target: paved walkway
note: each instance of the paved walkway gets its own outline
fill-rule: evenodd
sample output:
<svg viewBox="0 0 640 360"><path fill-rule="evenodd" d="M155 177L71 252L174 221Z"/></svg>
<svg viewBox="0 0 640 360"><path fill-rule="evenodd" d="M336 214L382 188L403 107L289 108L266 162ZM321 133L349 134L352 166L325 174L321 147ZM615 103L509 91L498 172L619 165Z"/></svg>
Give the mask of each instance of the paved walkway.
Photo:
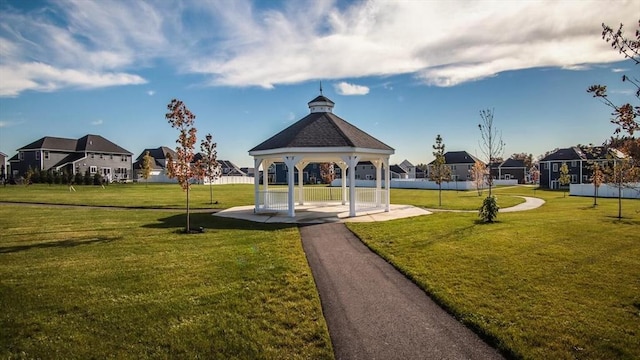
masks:
<svg viewBox="0 0 640 360"><path fill-rule="evenodd" d="M371 251L341 223L300 226L303 246L315 280L337 359L502 359L501 355L433 302L426 294L389 264Z"/></svg>

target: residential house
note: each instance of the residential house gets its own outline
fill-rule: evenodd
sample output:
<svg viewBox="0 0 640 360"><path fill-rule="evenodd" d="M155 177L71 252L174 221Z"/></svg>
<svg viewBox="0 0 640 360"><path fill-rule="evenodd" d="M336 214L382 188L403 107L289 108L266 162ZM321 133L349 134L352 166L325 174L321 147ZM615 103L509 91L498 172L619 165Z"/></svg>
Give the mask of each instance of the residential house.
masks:
<svg viewBox="0 0 640 360"><path fill-rule="evenodd" d="M177 182L177 180L169 178L168 173L168 158L177 159L177 153L171 148L165 146L161 146L156 148L145 148L136 159L133 165L136 180L141 182L141 181L162 183L173 182ZM152 159L150 175L148 179L143 178L144 155L148 152Z"/></svg>
<svg viewBox="0 0 640 360"><path fill-rule="evenodd" d="M126 181L132 178L132 153L99 135L88 134L78 139L72 139L46 136L18 149L18 153L9 160L11 169L11 176L15 178L24 176L29 169L44 171L50 171L65 172L69 174L84 174L87 170L92 175L98 173L109 182L116 179Z"/></svg>
<svg viewBox="0 0 640 360"><path fill-rule="evenodd" d="M288 171L287 166L282 162L276 162L271 165L268 170L268 178L270 184L286 184ZM303 170L303 182L306 184L313 184L322 183L322 180L319 163L309 163ZM298 170L294 169L294 178L297 183L298 180ZM340 174L338 166L334 166L334 174ZM339 176L335 177L339 179Z"/></svg>
<svg viewBox="0 0 640 360"><path fill-rule="evenodd" d="M220 163L221 169L221 176L248 176L246 172L230 161L226 160L218 160L219 165Z"/></svg>
<svg viewBox="0 0 640 360"><path fill-rule="evenodd" d="M7 162L8 156L0 151L0 182L6 180L7 178Z"/></svg>
<svg viewBox="0 0 640 360"><path fill-rule="evenodd" d="M241 167L240 169L244 174L245 172L246 176L253 177L255 176L255 168L251 167Z"/></svg>
<svg viewBox="0 0 640 360"><path fill-rule="evenodd" d="M589 151L586 147L575 147L558 149L547 155L539 161L540 183L540 188L559 189L560 170L563 164L567 164L569 177L570 175L571 184L578 184L591 183L590 179L592 174L591 165L595 162L608 163L617 159L623 158L624 155L615 149L608 149L602 146L594 147Z"/></svg>
<svg viewBox="0 0 640 360"><path fill-rule="evenodd" d="M417 178L417 174L416 174L418 169L412 163L405 159L404 161L399 164L398 164L404 171L407 175L409 179L415 179Z"/></svg>
<svg viewBox="0 0 640 360"><path fill-rule="evenodd" d="M451 177L452 181L466 181L471 179L470 171L475 163L476 162L483 162L466 151L449 151L444 154L445 159L445 163L451 170ZM428 172L430 172L435 160L434 160L428 164Z"/></svg>
<svg viewBox="0 0 640 360"><path fill-rule="evenodd" d="M525 164L524 159L517 159L509 158L498 165L497 169L498 171L497 179L504 180L517 180L519 184L523 184L531 181L529 177L529 170Z"/></svg>

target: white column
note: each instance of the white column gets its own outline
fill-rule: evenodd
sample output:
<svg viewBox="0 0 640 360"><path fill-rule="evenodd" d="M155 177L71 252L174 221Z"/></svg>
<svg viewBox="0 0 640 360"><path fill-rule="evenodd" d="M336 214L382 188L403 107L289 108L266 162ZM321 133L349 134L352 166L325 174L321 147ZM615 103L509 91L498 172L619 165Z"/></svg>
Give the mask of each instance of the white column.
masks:
<svg viewBox="0 0 640 360"><path fill-rule="evenodd" d="M265 174L264 180L263 183L263 189L265 192L268 191L269 177L269 175L268 170L273 163L272 161L263 160L263 174Z"/></svg>
<svg viewBox="0 0 640 360"><path fill-rule="evenodd" d="M294 194L295 178L294 174L296 165L299 161L301 157L295 156L285 156L284 161L287 167L288 171L287 177L288 189L288 217L295 217L295 198Z"/></svg>
<svg viewBox="0 0 640 360"><path fill-rule="evenodd" d="M342 157L343 161L347 164L349 171L349 217L356 217L356 197L355 174L355 169L358 163L360 156L355 155L348 156Z"/></svg>
<svg viewBox="0 0 640 360"><path fill-rule="evenodd" d="M308 162L306 162L300 161L296 166L296 167L298 171L298 182L299 200L298 204L300 205L304 205L304 193L303 182L304 176L303 172L304 168L308 165Z"/></svg>
<svg viewBox="0 0 640 360"><path fill-rule="evenodd" d="M385 202L385 212L389 212L390 210L390 174L389 161L389 157L388 157L383 160L385 171L385 187L386 191Z"/></svg>
<svg viewBox="0 0 640 360"><path fill-rule="evenodd" d="M254 158L254 212L258 212L259 210L260 205L259 188L260 177L259 172L259 168L262 162L262 159L256 158ZM265 174L267 170L263 170L263 174Z"/></svg>
<svg viewBox="0 0 640 360"><path fill-rule="evenodd" d="M337 163L341 170L341 179L342 201L342 205L346 205L346 199L347 195L346 191L347 175L346 171L347 169L347 165L346 163L341 161Z"/></svg>
<svg viewBox="0 0 640 360"><path fill-rule="evenodd" d="M376 168L376 190L375 195L376 203L376 207L380 207L381 203L381 199L380 195L381 191L382 166L383 162L381 158L377 160L373 160L372 163Z"/></svg>

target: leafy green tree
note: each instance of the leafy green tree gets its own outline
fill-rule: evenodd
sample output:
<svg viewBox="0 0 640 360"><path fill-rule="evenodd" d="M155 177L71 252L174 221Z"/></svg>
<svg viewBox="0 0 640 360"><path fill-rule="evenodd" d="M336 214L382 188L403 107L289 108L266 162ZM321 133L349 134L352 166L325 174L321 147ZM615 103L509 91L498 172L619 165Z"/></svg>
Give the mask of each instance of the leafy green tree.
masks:
<svg viewBox="0 0 640 360"><path fill-rule="evenodd" d="M103 179L99 172L96 172L93 177L93 185L102 185L103 183Z"/></svg>
<svg viewBox="0 0 640 360"><path fill-rule="evenodd" d="M436 143L432 146L434 151L432 154L435 158L431 165L429 173L429 179L437 184L439 189L439 206L442 206L441 195L442 187L442 183L451 181L451 170L446 163L445 155L445 144L443 143L443 139L439 133L436 138Z"/></svg>
<svg viewBox="0 0 640 360"><path fill-rule="evenodd" d="M213 142L213 137L209 132L205 137L205 139L201 141L200 147L203 155L201 161L202 171L202 175L209 180L210 198L210 204L213 204L212 185L215 180L220 177L221 171L220 167L217 161L217 143Z"/></svg>
<svg viewBox="0 0 640 360"><path fill-rule="evenodd" d="M499 209L497 202L497 200L495 196L492 195L485 198L479 210L479 216L482 221L486 223L493 223L497 217Z"/></svg>
<svg viewBox="0 0 640 360"><path fill-rule="evenodd" d="M142 176L145 180L145 187L149 186L148 185L148 180L151 174L152 166L154 160L149 151L146 151L144 157L143 155L142 169L141 167L142 172Z"/></svg>
<svg viewBox="0 0 640 360"><path fill-rule="evenodd" d="M559 184L564 187L566 187L571 183L571 178L569 174L569 170L567 165L566 163L562 163L562 164L559 171L560 171L560 175L558 179ZM563 193L563 197L566 197L566 188L565 189Z"/></svg>
<svg viewBox="0 0 640 360"><path fill-rule="evenodd" d="M173 159L169 154L168 161L168 174L170 178L175 178L186 193L186 233L190 232L189 200L190 182L193 179L198 179L202 177L201 167L198 161L193 167L192 163L194 156L194 146L197 140L197 130L194 125L196 116L190 111L182 101L174 99L167 105L168 112L164 115L171 126L179 131L179 135L176 141L178 145L176 148L177 159Z"/></svg>
<svg viewBox="0 0 640 360"><path fill-rule="evenodd" d="M30 178L30 182L32 183L36 183L46 182L46 176L44 176L39 168L35 168L32 173L32 175Z"/></svg>

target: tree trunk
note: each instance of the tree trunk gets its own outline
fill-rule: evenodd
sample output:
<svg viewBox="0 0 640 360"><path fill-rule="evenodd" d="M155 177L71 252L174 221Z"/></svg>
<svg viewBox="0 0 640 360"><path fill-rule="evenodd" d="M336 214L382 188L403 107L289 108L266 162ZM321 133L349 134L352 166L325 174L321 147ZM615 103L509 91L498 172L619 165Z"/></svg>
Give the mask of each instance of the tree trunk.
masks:
<svg viewBox="0 0 640 360"><path fill-rule="evenodd" d="M437 185L439 185L439 207L441 207L441 183Z"/></svg>
<svg viewBox="0 0 640 360"><path fill-rule="evenodd" d="M210 177L209 181L210 179L210 204L213 204L212 191L212 181Z"/></svg>
<svg viewBox="0 0 640 360"><path fill-rule="evenodd" d="M186 198L187 202L186 203L186 233L189 233L190 231L190 223L189 204L189 194L190 186L187 186L186 191Z"/></svg>
<svg viewBox="0 0 640 360"><path fill-rule="evenodd" d="M619 184L618 189L618 219L622 219L621 205L621 201L622 197L621 198L622 188L622 184Z"/></svg>

